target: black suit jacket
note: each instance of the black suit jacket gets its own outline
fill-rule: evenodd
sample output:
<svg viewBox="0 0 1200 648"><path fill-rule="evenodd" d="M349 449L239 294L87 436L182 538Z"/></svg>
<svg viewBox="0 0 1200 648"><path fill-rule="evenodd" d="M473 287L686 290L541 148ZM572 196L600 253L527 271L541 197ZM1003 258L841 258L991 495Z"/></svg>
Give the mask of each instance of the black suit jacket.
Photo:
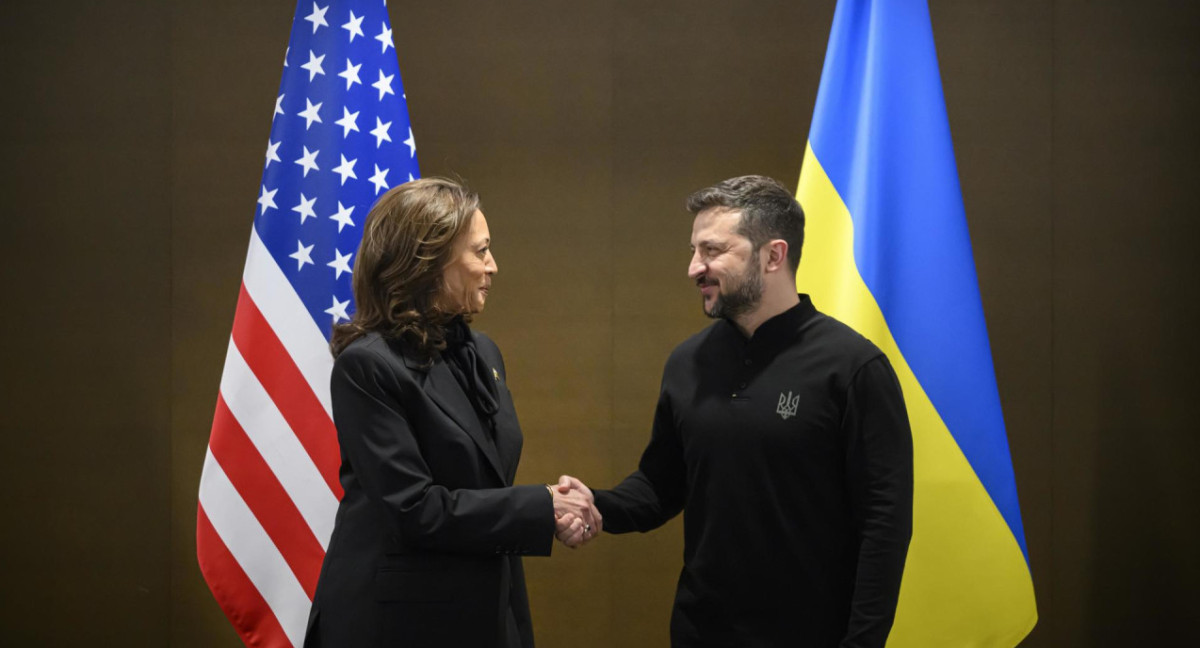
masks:
<svg viewBox="0 0 1200 648"><path fill-rule="evenodd" d="M355 341L336 359L331 380L333 410L342 456L340 479L344 491L314 597L305 646L350 647L365 646L530 648L534 641L520 555L550 555L554 531L552 499L544 485L512 486L523 442L498 347L484 335L473 333L479 355L490 365L499 384L499 411L494 418L494 434L479 417L444 361L439 358L427 369L403 353L399 344L372 333Z"/></svg>

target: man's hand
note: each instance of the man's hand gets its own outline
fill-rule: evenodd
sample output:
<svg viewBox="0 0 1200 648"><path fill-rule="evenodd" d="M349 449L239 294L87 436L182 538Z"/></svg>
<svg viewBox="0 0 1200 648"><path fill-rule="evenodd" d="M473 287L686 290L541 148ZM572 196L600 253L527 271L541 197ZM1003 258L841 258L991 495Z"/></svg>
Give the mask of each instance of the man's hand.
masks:
<svg viewBox="0 0 1200 648"><path fill-rule="evenodd" d="M590 489L577 478L567 475L561 475L556 488L561 493L566 494L573 490L582 493L590 504L594 505L594 497Z"/></svg>
<svg viewBox="0 0 1200 648"><path fill-rule="evenodd" d="M569 547L574 548L580 546L596 536L602 530L602 518L594 504L594 498L590 490L576 478L564 475L552 489L556 522L556 538Z"/></svg>

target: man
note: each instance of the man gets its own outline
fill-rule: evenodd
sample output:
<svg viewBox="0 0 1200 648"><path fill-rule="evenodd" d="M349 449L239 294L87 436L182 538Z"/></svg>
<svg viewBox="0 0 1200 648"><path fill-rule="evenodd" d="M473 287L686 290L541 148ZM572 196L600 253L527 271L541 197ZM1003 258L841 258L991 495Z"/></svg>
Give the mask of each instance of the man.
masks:
<svg viewBox="0 0 1200 648"><path fill-rule="evenodd" d="M796 295L795 280L803 238L804 215L801 207L781 184L763 176L743 176L694 193L687 202L694 219L689 273L701 293L705 314L719 321L677 346L666 363L651 438L636 471L610 491L595 491L594 500L610 533L649 532L684 511L684 559L671 620L672 646L883 646L892 624L911 530L912 490L912 440L901 390L888 360L876 346L843 324L816 311L807 295ZM579 480L564 475L558 489L588 491Z"/></svg>

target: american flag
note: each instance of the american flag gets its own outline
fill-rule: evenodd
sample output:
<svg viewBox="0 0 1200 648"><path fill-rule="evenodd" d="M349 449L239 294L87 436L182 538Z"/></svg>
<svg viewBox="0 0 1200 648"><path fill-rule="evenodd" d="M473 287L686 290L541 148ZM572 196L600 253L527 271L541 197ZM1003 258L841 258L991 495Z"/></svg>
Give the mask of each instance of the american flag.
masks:
<svg viewBox="0 0 1200 648"><path fill-rule="evenodd" d="M386 5L378 0L300 0L296 9L269 138L253 227L199 490L197 549L200 568L214 596L248 646L300 646L342 489L338 481L339 453L331 412L329 382L332 360L327 346L332 326L353 314L351 279L364 219L374 200L391 186L417 178L419 170Z"/></svg>

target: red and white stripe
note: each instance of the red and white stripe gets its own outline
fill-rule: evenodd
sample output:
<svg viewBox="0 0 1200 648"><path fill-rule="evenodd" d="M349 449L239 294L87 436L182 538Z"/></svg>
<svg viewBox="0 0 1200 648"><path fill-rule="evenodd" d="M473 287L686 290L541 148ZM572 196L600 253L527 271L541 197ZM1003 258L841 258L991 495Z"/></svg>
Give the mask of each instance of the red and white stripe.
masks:
<svg viewBox="0 0 1200 648"><path fill-rule="evenodd" d="M331 534L341 490L337 475L340 459L330 406L329 379L332 363L326 339L253 229L200 487L196 546L201 569L214 595L248 646L301 646L321 563Z"/></svg>

